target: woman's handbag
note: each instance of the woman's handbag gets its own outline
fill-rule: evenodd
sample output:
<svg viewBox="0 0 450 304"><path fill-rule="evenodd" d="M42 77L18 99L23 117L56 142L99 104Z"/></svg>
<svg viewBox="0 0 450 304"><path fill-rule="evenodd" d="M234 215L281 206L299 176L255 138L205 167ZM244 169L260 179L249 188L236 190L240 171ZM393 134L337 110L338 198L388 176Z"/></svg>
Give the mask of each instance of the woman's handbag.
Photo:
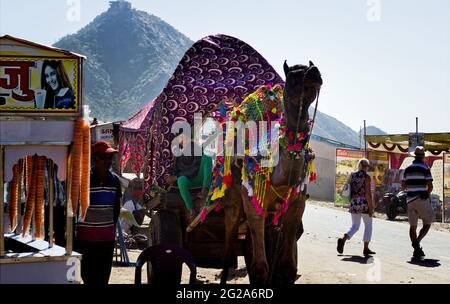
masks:
<svg viewBox="0 0 450 304"><path fill-rule="evenodd" d="M351 190L350 183L348 181L344 184L343 191L342 189L341 195L343 198L350 199L351 194Z"/></svg>

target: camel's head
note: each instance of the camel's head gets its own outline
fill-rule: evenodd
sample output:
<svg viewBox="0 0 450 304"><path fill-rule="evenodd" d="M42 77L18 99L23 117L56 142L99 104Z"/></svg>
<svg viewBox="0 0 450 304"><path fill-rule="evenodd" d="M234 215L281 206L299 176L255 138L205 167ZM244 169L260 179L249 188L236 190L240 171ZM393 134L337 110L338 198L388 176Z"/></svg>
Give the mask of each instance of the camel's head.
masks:
<svg viewBox="0 0 450 304"><path fill-rule="evenodd" d="M310 61L309 66L301 65L296 65L289 67L285 60L284 67L283 65L286 78L284 93L285 102L293 103L296 107L301 106L301 108L309 108L310 104L315 100L322 84L321 74L318 68Z"/></svg>

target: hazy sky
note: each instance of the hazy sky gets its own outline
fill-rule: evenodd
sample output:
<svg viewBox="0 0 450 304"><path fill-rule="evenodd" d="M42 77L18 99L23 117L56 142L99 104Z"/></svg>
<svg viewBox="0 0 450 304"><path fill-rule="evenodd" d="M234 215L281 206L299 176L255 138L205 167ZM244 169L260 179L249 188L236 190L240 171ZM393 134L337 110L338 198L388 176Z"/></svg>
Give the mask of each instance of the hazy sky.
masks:
<svg viewBox="0 0 450 304"><path fill-rule="evenodd" d="M240 38L255 48L282 74L282 63L286 58L289 64L306 63L311 60L320 68L324 80L319 103L319 110L334 117L358 131L365 118L368 125L375 125L390 133L406 133L415 131L415 117L419 116L419 132L450 132L450 0L312 0L228 0L224 1L204 0L131 0L133 7L160 17L194 41L211 34L223 33ZM50 45L66 34L74 33L108 8L108 0L0 0L0 32L41 43ZM79 19L75 10L78 2L80 9Z"/></svg>

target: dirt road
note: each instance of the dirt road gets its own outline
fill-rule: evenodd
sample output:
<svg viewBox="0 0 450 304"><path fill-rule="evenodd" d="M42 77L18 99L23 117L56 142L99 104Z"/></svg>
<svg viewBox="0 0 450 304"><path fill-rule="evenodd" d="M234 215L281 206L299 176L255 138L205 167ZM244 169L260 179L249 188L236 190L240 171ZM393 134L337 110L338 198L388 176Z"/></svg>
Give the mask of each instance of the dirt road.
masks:
<svg viewBox="0 0 450 304"><path fill-rule="evenodd" d="M424 261L415 261L411 259L412 251L410 244L408 233L409 226L403 221L392 222L377 218L374 219L373 241L371 247L376 253L373 258L365 259L362 254L362 228L346 245L343 256L336 253L336 241L349 227L351 223L350 217L347 211L323 207L316 203L309 203L303 216L305 232L298 244L299 264L297 284L322 283L450 283L450 232L431 230L423 242L422 246L427 256ZM133 283L134 273L134 267L114 267L111 278L109 283ZM209 284L219 283L220 270L199 268L197 277L198 283ZM231 273L229 283L249 283L243 259L239 259L239 268ZM132 262L136 260L139 251L133 251L129 253ZM186 267L183 272L183 282L187 283L189 273ZM448 225L436 226L440 230L446 230Z"/></svg>

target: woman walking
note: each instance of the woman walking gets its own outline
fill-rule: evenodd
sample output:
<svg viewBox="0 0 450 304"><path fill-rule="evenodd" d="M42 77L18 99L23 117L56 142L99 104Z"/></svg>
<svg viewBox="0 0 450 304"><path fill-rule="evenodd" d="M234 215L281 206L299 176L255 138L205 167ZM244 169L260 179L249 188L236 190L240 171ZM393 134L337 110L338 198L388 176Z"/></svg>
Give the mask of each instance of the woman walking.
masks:
<svg viewBox="0 0 450 304"><path fill-rule="evenodd" d="M361 158L358 163L358 171L351 174L349 178L350 192L351 190L350 199L350 210L352 221L352 225L348 232L343 237L338 239L337 251L342 255L344 247L346 241L351 239L354 234L358 231L361 223L361 218L364 222L364 247L363 254L366 255L376 254L369 249L369 242L371 241L372 233L372 225L373 205L371 193L370 189L371 179L367 172L371 163L365 158Z"/></svg>

